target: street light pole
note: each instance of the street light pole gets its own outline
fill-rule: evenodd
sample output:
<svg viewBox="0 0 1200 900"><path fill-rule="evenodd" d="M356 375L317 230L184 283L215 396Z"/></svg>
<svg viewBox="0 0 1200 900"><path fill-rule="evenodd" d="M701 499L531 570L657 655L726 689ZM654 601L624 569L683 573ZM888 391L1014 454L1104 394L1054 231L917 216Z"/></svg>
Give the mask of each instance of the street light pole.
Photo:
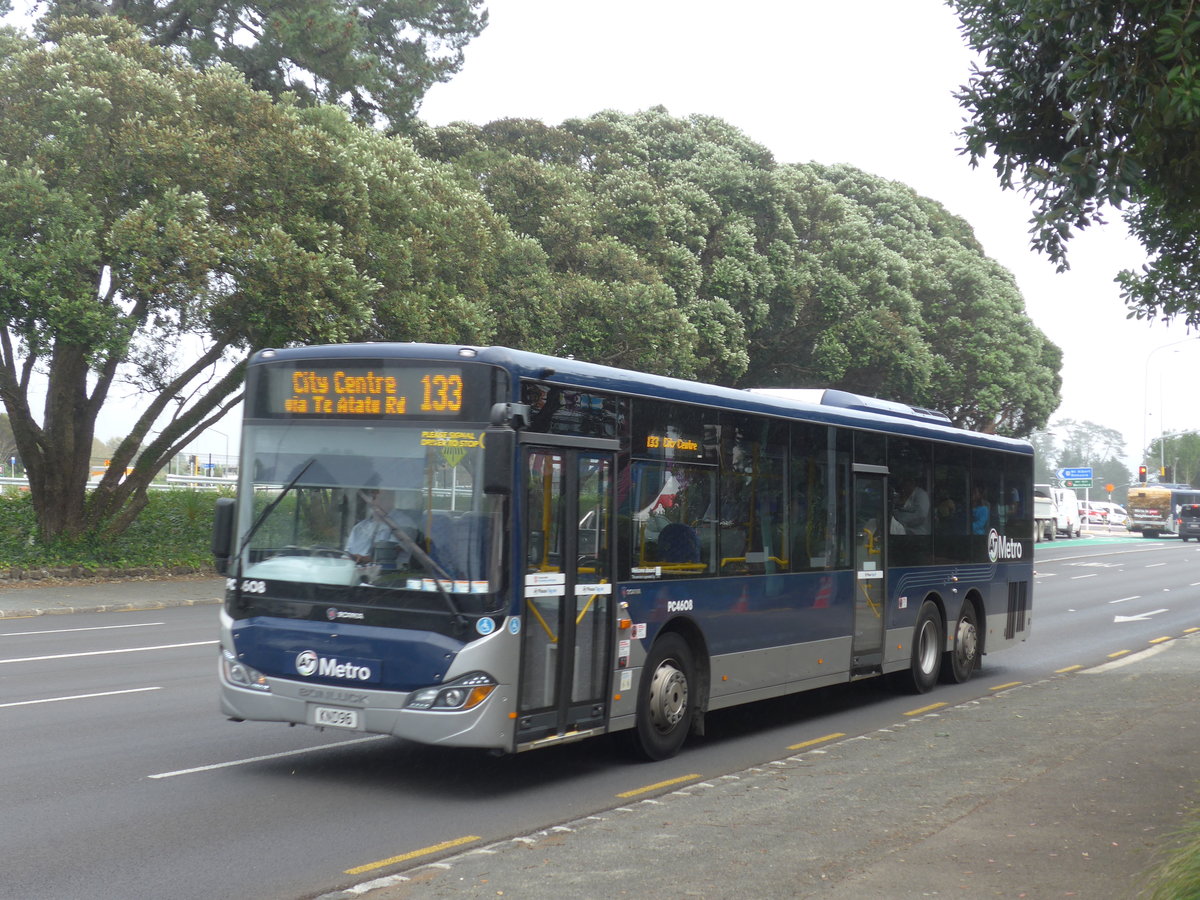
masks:
<svg viewBox="0 0 1200 900"><path fill-rule="evenodd" d="M1142 447L1139 453L1139 457L1144 460L1148 443L1147 422L1149 414L1149 377L1151 360L1158 351L1200 340L1200 335L1198 335L1161 345L1150 350L1146 356L1144 379L1144 399L1143 438ZM1163 383L1160 376L1160 458L1163 451L1162 445L1163 421ZM1160 472L1165 462L1160 459Z"/></svg>
<svg viewBox="0 0 1200 900"><path fill-rule="evenodd" d="M208 431L221 436L225 439L225 452L223 460L222 471L224 473L228 466L229 458L229 436L225 433L216 429L209 428Z"/></svg>

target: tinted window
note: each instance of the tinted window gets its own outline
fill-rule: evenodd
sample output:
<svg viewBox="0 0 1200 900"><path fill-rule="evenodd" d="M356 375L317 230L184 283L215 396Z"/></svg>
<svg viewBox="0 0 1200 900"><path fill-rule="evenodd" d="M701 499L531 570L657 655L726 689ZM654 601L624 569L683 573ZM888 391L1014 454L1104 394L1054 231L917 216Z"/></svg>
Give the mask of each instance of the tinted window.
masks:
<svg viewBox="0 0 1200 900"><path fill-rule="evenodd" d="M788 553L785 472L788 430L786 424L760 417L726 415L721 418L720 458L721 464L719 534L719 567L724 574L787 571Z"/></svg>
<svg viewBox="0 0 1200 900"><path fill-rule="evenodd" d="M610 395L533 382L523 382L522 387L522 400L532 408L531 430L539 433L563 434L615 439L619 436L624 418L625 400Z"/></svg>
<svg viewBox="0 0 1200 900"><path fill-rule="evenodd" d="M932 561L933 506L931 496L931 446L926 443L893 437L889 442L889 466L892 492L890 508L891 563L898 566L927 565Z"/></svg>
<svg viewBox="0 0 1200 900"><path fill-rule="evenodd" d="M938 445L934 449L933 488L933 530L935 559L940 562L966 562L970 557L971 513L969 483L969 452L962 449Z"/></svg>
<svg viewBox="0 0 1200 900"><path fill-rule="evenodd" d="M630 578L694 577L715 572L717 522L715 518L717 470L712 467L652 461L635 461L631 468L631 513L629 519L631 557Z"/></svg>

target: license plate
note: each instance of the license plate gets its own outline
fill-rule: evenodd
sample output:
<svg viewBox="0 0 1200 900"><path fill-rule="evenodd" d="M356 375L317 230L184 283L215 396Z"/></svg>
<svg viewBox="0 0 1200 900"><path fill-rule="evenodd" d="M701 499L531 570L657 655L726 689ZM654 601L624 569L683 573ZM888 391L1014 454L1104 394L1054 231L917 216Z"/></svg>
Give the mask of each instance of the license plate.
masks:
<svg viewBox="0 0 1200 900"><path fill-rule="evenodd" d="M312 725L325 726L356 730L360 728L360 711L351 709L323 707L314 707L312 714Z"/></svg>

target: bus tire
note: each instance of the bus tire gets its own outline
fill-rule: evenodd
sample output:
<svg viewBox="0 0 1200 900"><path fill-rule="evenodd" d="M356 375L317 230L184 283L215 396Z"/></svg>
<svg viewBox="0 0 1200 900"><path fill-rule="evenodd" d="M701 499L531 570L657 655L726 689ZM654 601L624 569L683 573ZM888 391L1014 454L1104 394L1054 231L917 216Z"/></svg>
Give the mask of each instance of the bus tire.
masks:
<svg viewBox="0 0 1200 900"><path fill-rule="evenodd" d="M962 683L968 681L980 663L980 638L978 620L974 605L969 601L964 601L952 633L953 646L945 654L941 668L942 681L946 683Z"/></svg>
<svg viewBox="0 0 1200 900"><path fill-rule="evenodd" d="M920 610L913 632L911 661L909 670L905 673L902 683L909 692L917 694L927 693L935 686L939 678L944 645L941 619L935 604L930 601L925 601Z"/></svg>
<svg viewBox="0 0 1200 900"><path fill-rule="evenodd" d="M678 753L689 732L694 714L696 681L691 649L685 640L677 633L666 633L656 641L646 661L639 688L633 748L639 756L652 761L666 759Z"/></svg>

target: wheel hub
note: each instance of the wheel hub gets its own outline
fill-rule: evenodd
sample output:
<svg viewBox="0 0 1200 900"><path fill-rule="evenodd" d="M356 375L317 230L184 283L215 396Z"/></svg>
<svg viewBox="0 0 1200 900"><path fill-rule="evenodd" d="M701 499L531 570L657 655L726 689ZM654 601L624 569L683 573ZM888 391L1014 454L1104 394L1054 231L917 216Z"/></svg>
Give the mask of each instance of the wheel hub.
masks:
<svg viewBox="0 0 1200 900"><path fill-rule="evenodd" d="M656 729L661 732L667 732L673 729L682 719L687 708L688 688L686 677L673 660L664 660L653 673L649 693L649 710L651 721Z"/></svg>
<svg viewBox="0 0 1200 900"><path fill-rule="evenodd" d="M955 650L963 664L975 659L978 651L978 633L972 622L964 618L958 624L955 646Z"/></svg>

